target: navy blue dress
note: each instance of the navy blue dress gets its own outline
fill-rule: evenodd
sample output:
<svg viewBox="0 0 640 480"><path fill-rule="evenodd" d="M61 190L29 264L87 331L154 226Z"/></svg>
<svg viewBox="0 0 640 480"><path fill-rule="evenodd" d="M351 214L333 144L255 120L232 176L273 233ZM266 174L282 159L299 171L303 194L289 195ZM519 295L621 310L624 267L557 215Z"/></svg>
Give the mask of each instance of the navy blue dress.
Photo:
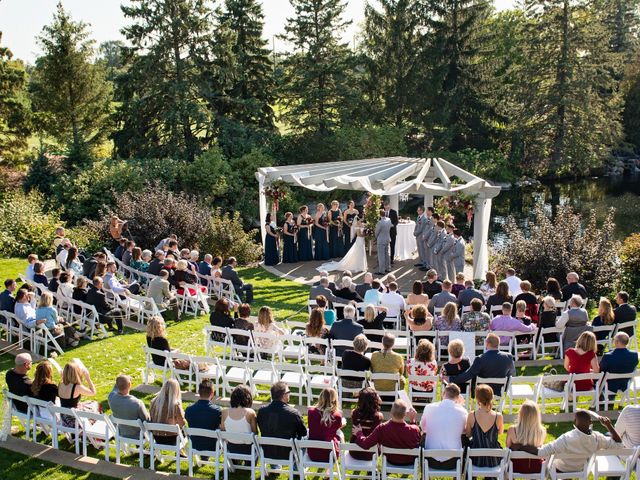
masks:
<svg viewBox="0 0 640 480"><path fill-rule="evenodd" d="M280 261L280 257L277 238L271 235L267 234L265 236L265 265L270 266L277 265ZM276 230L270 225L267 225L267 230L275 234Z"/></svg>
<svg viewBox="0 0 640 480"><path fill-rule="evenodd" d="M342 232L342 227L330 225L329 230L329 246L330 258L335 258L344 256L344 244ZM341 213L339 209L335 211L330 211L331 219L332 222L335 222L341 219Z"/></svg>
<svg viewBox="0 0 640 480"><path fill-rule="evenodd" d="M313 223L313 219L310 217L302 218L300 227L298 231L298 261L308 261L313 260L312 244L311 235L311 229L303 228L303 225L310 225Z"/></svg>
<svg viewBox="0 0 640 480"><path fill-rule="evenodd" d="M284 242L283 251L283 263L293 263L297 262L297 250L295 241L295 237L284 232L283 233ZM295 226L297 225L293 222L286 222L285 227L288 232L293 232Z"/></svg>
<svg viewBox="0 0 640 480"><path fill-rule="evenodd" d="M313 236L315 245L314 254L314 259L318 261L323 260L327 260L330 258L329 245L327 238L327 233L325 229L317 227L313 227ZM319 221L320 224L325 225L327 224L327 214L323 213Z"/></svg>
<svg viewBox="0 0 640 480"><path fill-rule="evenodd" d="M347 217L347 222L343 226L344 251L344 255L349 250L355 241L357 237L351 238L350 233L351 235L351 225L358 213L353 213L351 214L347 214L346 219Z"/></svg>

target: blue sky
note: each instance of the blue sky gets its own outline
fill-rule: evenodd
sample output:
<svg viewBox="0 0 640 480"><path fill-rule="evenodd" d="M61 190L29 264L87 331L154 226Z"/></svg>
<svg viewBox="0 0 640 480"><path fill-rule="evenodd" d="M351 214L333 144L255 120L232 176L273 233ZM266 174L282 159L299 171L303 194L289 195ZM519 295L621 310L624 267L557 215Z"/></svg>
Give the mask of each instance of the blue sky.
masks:
<svg viewBox="0 0 640 480"><path fill-rule="evenodd" d="M58 0L0 0L0 29L3 33L2 44L10 48L16 57L32 63L39 51L35 38L41 32L42 26L50 22ZM91 36L98 42L122 38L119 31L125 22L119 6L124 0L63 0L63 4L76 20L80 19L90 24ZM263 0L265 15L265 37L271 40L276 35L282 33L286 18L293 13L288 0ZM354 22L344 35L345 40L351 41L359 30L359 24L362 20L365 0L348 0L346 17ZM510 8L515 0L494 0L498 9ZM283 50L285 46L276 39L276 50Z"/></svg>

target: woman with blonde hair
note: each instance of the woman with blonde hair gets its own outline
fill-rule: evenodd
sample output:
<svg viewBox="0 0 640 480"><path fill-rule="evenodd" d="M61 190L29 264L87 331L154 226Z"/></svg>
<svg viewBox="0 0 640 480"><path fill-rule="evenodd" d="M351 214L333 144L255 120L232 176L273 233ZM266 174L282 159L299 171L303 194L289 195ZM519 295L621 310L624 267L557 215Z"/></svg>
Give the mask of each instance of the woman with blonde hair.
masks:
<svg viewBox="0 0 640 480"><path fill-rule="evenodd" d="M601 296L598 307L598 315L593 319L592 324L593 327L608 326L614 324L615 317L613 308L610 300ZM609 332L604 331L595 333L597 340L604 340L609 336ZM598 353L601 354L602 345L598 345Z"/></svg>
<svg viewBox="0 0 640 480"><path fill-rule="evenodd" d="M31 391L34 397L37 399L50 402L55 403L58 396L58 387L53 381L52 377L53 375L53 370L52 365L49 361L45 360L38 364L36 368L33 382L31 386Z"/></svg>
<svg viewBox="0 0 640 480"><path fill-rule="evenodd" d="M152 423L160 423L170 425L177 425L181 428L186 424L182 405L180 387L176 379L171 378L165 381L161 389L151 402L150 407L150 418ZM154 439L158 443L171 445L176 443L177 435L168 434L164 432L153 432Z"/></svg>
<svg viewBox="0 0 640 480"><path fill-rule="evenodd" d="M475 396L477 407L475 411L469 413L465 428L465 435L471 439L469 447L475 449L487 448L491 449L502 448L498 440L498 436L502 434L504 429L504 423L502 415L493 409L493 398L494 396L492 388L486 384L481 384L476 386L475 391ZM473 465L480 467L494 467L501 461L495 457L473 457Z"/></svg>
<svg viewBox="0 0 640 480"><path fill-rule="evenodd" d="M267 306L262 306L258 313L258 321L254 328L254 332L270 334L274 336L279 336L284 335L287 331L275 324L271 308ZM256 345L264 349L271 349L275 346L277 341L276 339L256 338Z"/></svg>
<svg viewBox="0 0 640 480"><path fill-rule="evenodd" d="M58 315L58 311L53 305L53 293L45 291L40 297L36 311L36 320L45 319L44 326L55 336L64 334L64 346L69 346L73 347L77 346L81 337L72 326L66 324L63 318Z"/></svg>
<svg viewBox="0 0 640 480"><path fill-rule="evenodd" d="M426 331L431 330L433 323L433 317L425 305L417 305L405 311L405 319L408 326L411 331Z"/></svg>
<svg viewBox="0 0 640 480"><path fill-rule="evenodd" d="M168 341L166 331L166 325L163 318L160 316L155 316L148 320L147 329L147 337L146 335L147 346L152 349L169 352L178 350L172 350ZM190 364L189 360L183 359L174 359L174 365L179 369L187 369ZM152 354L152 359L155 365L163 366L165 362L165 357L156 354Z"/></svg>
<svg viewBox="0 0 640 480"><path fill-rule="evenodd" d="M435 348L432 342L427 339L421 339L417 345L414 357L408 360L406 366L406 370L407 376L436 376L438 368L435 358ZM435 384L433 380L423 381L409 380L415 390L426 392L432 392Z"/></svg>
<svg viewBox="0 0 640 480"><path fill-rule="evenodd" d="M63 369L61 381L58 386L58 396L60 400L60 406L67 408L75 408L81 410L95 412L99 412L99 404L94 401L87 401L81 402L81 396L95 396L97 391L90 376L89 372L84 365L79 359L72 359ZM67 415L61 415L62 424L72 428L75 424L75 417Z"/></svg>
<svg viewBox="0 0 640 480"><path fill-rule="evenodd" d="M462 323L460 318L458 315L458 308L455 302L448 302L444 307L440 316L438 316L434 322L434 329L440 331L462 331ZM439 337L442 346L448 344L448 336Z"/></svg>
<svg viewBox="0 0 640 480"><path fill-rule="evenodd" d="M363 330L384 330L384 321L387 315L388 309L383 306L377 306L372 304L368 304L365 306L363 318L357 322L363 326ZM381 342L382 336L380 335L366 335L369 341L378 343Z"/></svg>
<svg viewBox="0 0 640 480"><path fill-rule="evenodd" d="M174 282L177 287L176 289L177 293L181 295L184 294L184 284L195 285L202 292L206 291L206 287L199 285L198 278L193 272L189 270L189 264L187 260L181 259L176 264L176 268L174 276ZM193 288L189 288L189 294L192 296L197 294L197 290Z"/></svg>
<svg viewBox="0 0 640 480"><path fill-rule="evenodd" d="M332 441L337 449L339 444L343 441L344 436L341 430L345 423L339 408L338 395L336 390L332 388L327 388L321 391L318 401L315 407L309 408L308 415L309 440ZM309 449L308 454L312 461L324 462L328 461L329 453L327 450Z"/></svg>
<svg viewBox="0 0 640 480"><path fill-rule="evenodd" d="M575 348L570 348L565 351L564 366L568 373L580 374L583 373L599 373L600 369L597 356L597 342L594 333L589 331L584 331L577 339ZM585 391L592 390L594 386L593 380L585 379L587 380L576 380L575 385L577 391Z"/></svg>
<svg viewBox="0 0 640 480"><path fill-rule="evenodd" d="M509 448L514 444L539 448L544 444L546 437L546 429L542 424L540 411L537 404L527 399L522 405L519 411L517 422L508 429L506 439L506 447ZM514 472L527 474L532 473L540 473L543 461L542 459L513 459L513 466Z"/></svg>

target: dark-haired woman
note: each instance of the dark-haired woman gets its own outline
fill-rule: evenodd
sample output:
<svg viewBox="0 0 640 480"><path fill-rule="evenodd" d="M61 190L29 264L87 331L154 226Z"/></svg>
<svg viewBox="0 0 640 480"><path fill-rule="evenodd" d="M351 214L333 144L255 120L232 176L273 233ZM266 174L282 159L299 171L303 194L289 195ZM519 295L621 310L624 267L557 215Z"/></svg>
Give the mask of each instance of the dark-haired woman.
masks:
<svg viewBox="0 0 640 480"><path fill-rule="evenodd" d="M244 385L238 385L232 392L230 398L230 408L225 409L222 414L221 429L231 433L250 433L257 434L257 420L256 413L252 408L252 394L250 389ZM251 454L251 444L230 444L228 446L229 451L233 453L247 454Z"/></svg>
<svg viewBox="0 0 640 480"><path fill-rule="evenodd" d="M272 217L271 213L268 213L265 220L265 229L266 233L265 240L265 257L264 263L268 266L273 266L280 263L279 244L279 237L275 221L272 221Z"/></svg>
<svg viewBox="0 0 640 480"><path fill-rule="evenodd" d="M293 263L297 262L296 234L297 228L291 212L285 212L285 220L283 226L284 243L283 248L283 255L282 259L283 263Z"/></svg>
<svg viewBox="0 0 640 480"><path fill-rule="evenodd" d="M381 412L382 401L375 389L371 387L367 387L359 392L357 407L352 412L351 418L353 427L359 426L362 427L362 435L367 436L380 424L385 420ZM349 451L350 455L355 459L362 460L371 460L373 457L373 453ZM355 443L355 438L352 434L350 442Z"/></svg>
<svg viewBox="0 0 640 480"><path fill-rule="evenodd" d="M313 260L311 233L313 226L313 218L308 213L308 207L305 205L300 207L299 214L296 222L298 227L298 261L308 261Z"/></svg>
<svg viewBox="0 0 640 480"><path fill-rule="evenodd" d="M235 328L234 318L231 314L229 300L222 298L215 303L214 308L210 315L210 322L212 326L227 328ZM220 342L224 342L226 338L226 334L219 332L212 332L212 340Z"/></svg>
<svg viewBox="0 0 640 480"><path fill-rule="evenodd" d="M355 207L355 203L352 199L348 204L348 208L343 212L343 231L344 247L345 253L349 250L355 241L357 237L355 236L351 239L351 227L355 219L359 215L359 211Z"/></svg>
<svg viewBox="0 0 640 480"><path fill-rule="evenodd" d="M330 258L335 258L344 256L344 245L342 229L342 213L339 208L339 202L335 200L331 202L331 208L329 214L330 225L329 228L329 254Z"/></svg>
<svg viewBox="0 0 640 480"><path fill-rule="evenodd" d="M330 258L328 234L329 222L328 216L324 204L320 203L317 206L317 211L314 218L313 239L314 237L314 260L327 260Z"/></svg>

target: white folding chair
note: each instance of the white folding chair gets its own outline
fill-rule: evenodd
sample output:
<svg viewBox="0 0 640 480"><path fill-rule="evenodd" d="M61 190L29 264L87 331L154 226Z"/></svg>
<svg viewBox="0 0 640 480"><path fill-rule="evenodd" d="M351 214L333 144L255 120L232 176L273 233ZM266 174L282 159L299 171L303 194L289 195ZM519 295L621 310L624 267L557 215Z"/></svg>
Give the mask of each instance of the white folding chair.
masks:
<svg viewBox="0 0 640 480"><path fill-rule="evenodd" d="M121 455L123 450L129 456L131 447L138 451L139 461L139 467L144 469L144 447L146 439L146 433L144 429L143 423L141 419L133 420L120 419L111 415L109 418L115 430L115 438L116 464L120 464ZM135 430L137 432L137 436L132 435Z"/></svg>
<svg viewBox="0 0 640 480"><path fill-rule="evenodd" d="M308 394L307 389L308 381L302 365L291 363L277 363L273 365L276 376L281 381L286 382L290 389L297 389L298 406L303 406L303 399L308 398Z"/></svg>
<svg viewBox="0 0 640 480"><path fill-rule="evenodd" d="M36 399L37 398L25 397L31 412L31 416L32 426L31 430L32 434L32 441L37 444L37 435L38 431L41 431L47 435L50 435L53 429L53 425L56 421L55 416L54 418L48 408L50 402Z"/></svg>
<svg viewBox="0 0 640 480"><path fill-rule="evenodd" d="M150 450L150 469L155 471L155 464L156 456L162 462L166 459L175 459L176 465L176 473L180 475L181 456L180 455L181 450L186 446L186 439L183 434L182 429L177 425L171 425L159 423L144 422L143 424L145 429L148 433L148 438ZM168 444L158 443L153 433L156 432L171 435L176 435L175 443ZM163 452L169 452L173 455L168 456L163 454Z"/></svg>
<svg viewBox="0 0 640 480"><path fill-rule="evenodd" d="M467 451L467 458L466 467L468 480L481 477L486 478L491 478L502 479L506 476L508 459L509 455L509 450L505 449L475 449L469 448ZM494 458L497 463L497 465L493 467L481 467L473 465L473 459L479 457L485 457Z"/></svg>
<svg viewBox="0 0 640 480"><path fill-rule="evenodd" d="M464 460L464 449L429 450L422 448L423 464L423 479L428 480L433 477L451 477L455 479L461 479L462 477ZM429 466L429 458L438 461L443 461L455 459L456 463L455 468L449 469L444 469L441 467Z"/></svg>
<svg viewBox="0 0 640 480"><path fill-rule="evenodd" d="M518 332L513 333L514 340L513 344L515 361L528 357L533 360L535 360L537 355L536 349L537 351L536 339L537 329L530 333Z"/></svg>
<svg viewBox="0 0 640 480"><path fill-rule="evenodd" d="M541 377L541 386L539 392L539 400L542 413L546 413L547 407L559 407L562 411L569 412L569 402L572 380L572 374L554 374L552 375L545 375ZM554 382L564 382L564 387L560 390L555 390L545 386L545 381Z"/></svg>
<svg viewBox="0 0 640 480"><path fill-rule="evenodd" d="M82 431L82 443L83 455L87 457L87 444L90 443L96 449L104 448L105 452L105 459L108 463L110 460L109 449L110 451L110 442L115 436L115 428L107 415L90 412L74 409L74 413Z"/></svg>
<svg viewBox="0 0 640 480"><path fill-rule="evenodd" d="M191 391L192 387L197 390L197 385L194 380L194 374L192 366L193 361L190 355L179 352L168 352L168 364L171 377L177 380L181 387L185 386L187 391ZM179 361L178 365L176 365L176 361Z"/></svg>
<svg viewBox="0 0 640 480"><path fill-rule="evenodd" d="M223 371L216 358L201 356L192 356L191 359L192 360L191 365L193 372L195 384L197 387L204 380L210 380L214 386L214 394L218 396L221 386Z"/></svg>
<svg viewBox="0 0 640 480"><path fill-rule="evenodd" d="M621 449L602 450L596 453L594 457L593 468L594 479L596 480L601 477L612 478L617 477L622 480L626 480L630 479L632 472L635 470L640 452L640 448L619 448Z"/></svg>
<svg viewBox="0 0 640 480"><path fill-rule="evenodd" d="M52 444L55 449L59 449L59 436L61 432L70 443L75 445L75 451L76 455L80 455L80 425L76 418L73 409L62 407L49 403L47 407L52 417L56 419L56 420L52 427ZM73 426L67 426L62 423L62 415L65 415L69 419L73 419Z"/></svg>
<svg viewBox="0 0 640 480"><path fill-rule="evenodd" d="M224 465L223 470L224 480L228 480L229 471L235 471L236 469L247 470L251 472L255 472L258 459L258 454L253 433L235 433L223 431L218 431L218 435L222 448ZM248 445L251 453L235 453L230 451L229 444L238 445ZM245 465L240 464L241 460L245 462Z"/></svg>
<svg viewBox="0 0 640 480"><path fill-rule="evenodd" d="M603 373L583 373L579 374L573 374L570 393L571 391L573 411L576 411L577 407L585 402L580 399L584 397L589 397L588 409L594 404L596 411L599 411L600 403L600 395ZM581 381L586 381L590 379L593 383L593 388L589 390L577 390L576 382Z"/></svg>
<svg viewBox="0 0 640 480"><path fill-rule="evenodd" d="M188 448L187 452L188 462L188 473L189 477L193 477L193 471L194 463L199 467L202 465L208 465L213 467L214 471L215 479L219 480L220 456L220 445L218 431L211 430L207 429L184 427L185 434L188 440ZM200 449L196 449L193 445L193 440L195 436L199 439L206 439L210 448Z"/></svg>
<svg viewBox="0 0 640 480"><path fill-rule="evenodd" d="M248 369L246 363L232 360L218 360L222 379L222 395L231 394L236 385L246 385L252 387L251 373Z"/></svg>
<svg viewBox="0 0 640 480"><path fill-rule="evenodd" d="M242 361L254 358L255 352L255 347L253 337L251 331L241 329L229 328L227 330L229 349L230 347L230 359L235 360L240 360Z"/></svg>
<svg viewBox="0 0 640 480"><path fill-rule="evenodd" d="M397 393L400 389L400 385L401 377L399 373L370 373L370 380L380 395L383 404L392 404L397 397ZM376 383L381 381L389 381L394 382L394 387L388 390L380 389L379 382L377 386Z"/></svg>
<svg viewBox="0 0 640 480"><path fill-rule="evenodd" d="M306 364L318 363L322 365L327 365L329 362L329 357L331 353L330 341L326 338L317 338L315 337L311 338L303 337L304 352L305 358L304 360ZM321 353L310 353L310 348L315 351Z"/></svg>
<svg viewBox="0 0 640 480"><path fill-rule="evenodd" d="M302 363L305 357L305 353L306 347L302 335L292 334L287 334L280 337L282 344L281 355L284 360L292 359L300 363Z"/></svg>
<svg viewBox="0 0 640 480"><path fill-rule="evenodd" d="M295 475L298 462L296 447L293 439L277 438L272 437L254 436L259 457L260 469L260 479L265 480L270 474L285 475L289 476L289 480L293 480ZM289 452L287 459L277 458L273 458L267 454L269 450L265 450L265 447L288 448Z"/></svg>
<svg viewBox="0 0 640 480"><path fill-rule="evenodd" d="M363 479L376 480L378 475L377 469L378 455L376 446L366 450L353 443L341 443L339 448L340 452L340 469L342 480L359 479ZM357 459L352 456L351 452L368 453L373 457L369 460L363 459Z"/></svg>
<svg viewBox="0 0 640 480"><path fill-rule="evenodd" d="M381 476L381 480L387 480L389 474L393 474L406 475L407 477L411 477L415 480L419 480L420 468L421 448L407 449L393 448L381 446L382 465ZM414 462L401 465L391 463L388 458L389 455L403 455L401 456L412 458Z"/></svg>
<svg viewBox="0 0 640 480"><path fill-rule="evenodd" d="M29 397L25 396L19 396L11 393L4 388L2 392L4 398L8 401L9 405L8 408L11 413L11 417L16 417L25 429L26 438L30 438L31 427L32 409L29 403ZM19 410L15 403L24 405L24 411ZM35 438L35 431L34 436Z"/></svg>
<svg viewBox="0 0 640 480"><path fill-rule="evenodd" d="M156 372L160 372L162 381L164 383L168 377L170 359L169 358L169 352L150 348L146 346L143 346L143 350L145 354L145 367L143 373L143 382L146 384L155 382L155 376ZM162 365L154 363L154 356L164 358L164 362Z"/></svg>
<svg viewBox="0 0 640 480"><path fill-rule="evenodd" d="M40 351L40 347L42 346L44 351L44 358L48 357L51 349L61 355L65 352L58 341L63 341L65 336L63 332L56 334L47 328L45 325L41 324L34 328L32 334L33 342L32 351L36 352L36 353Z"/></svg>
<svg viewBox="0 0 640 480"><path fill-rule="evenodd" d="M602 393L602 401L604 404L604 409L605 411L609 410L609 406L610 402L614 407L619 394L618 405L620 409L623 406L626 400L631 405L631 400L632 384L638 372L634 371L635 372L620 374L606 372L601 383ZM627 386L625 390L619 390L613 391L609 389L609 380L627 381Z"/></svg>
<svg viewBox="0 0 640 480"><path fill-rule="evenodd" d="M203 330L205 345L205 349L206 355L211 356L221 357L222 359L226 359L228 354L230 340L227 328L211 325L207 325Z"/></svg>
<svg viewBox="0 0 640 480"><path fill-rule="evenodd" d="M311 468L325 469L322 475L326 478L332 479L336 477L340 480L341 476L334 442L311 440L295 440L299 461L299 470L300 480L304 480L307 476L311 477L319 475L315 472L307 470ZM320 450L328 454L328 461L315 461L311 459L308 453L308 449Z"/></svg>
<svg viewBox="0 0 640 480"><path fill-rule="evenodd" d="M321 365L307 364L305 368L307 379L308 404L309 406L313 403L314 395L314 390L322 390L326 388L336 388L336 379L334 367L331 365Z"/></svg>
<svg viewBox="0 0 640 480"><path fill-rule="evenodd" d="M251 372L250 381L252 391L256 396L261 394L266 395L270 394L270 388L280 379L274 368L274 363L267 361L256 361L247 363L247 369Z"/></svg>
<svg viewBox="0 0 640 480"><path fill-rule="evenodd" d="M610 325L592 326L592 332L597 338L599 333L606 333L606 337L602 339L597 339L596 343L604 348L611 350L613 337L616 328L616 324L612 324Z"/></svg>
<svg viewBox="0 0 640 480"><path fill-rule="evenodd" d="M492 333L499 336L500 340L499 351L502 351L511 354L514 350L515 337L515 333L511 331L492 331ZM507 339L507 343L504 343L504 339Z"/></svg>
<svg viewBox="0 0 640 480"><path fill-rule="evenodd" d="M358 394L367 384L367 371L360 371L336 369L337 381L337 389L339 401L339 404L342 405L346 402L358 403ZM360 382L358 386L356 387L345 386L344 383L345 379L347 381Z"/></svg>
<svg viewBox="0 0 640 480"><path fill-rule="evenodd" d="M425 376L419 375L408 375L407 379L409 387L409 397L413 405L418 405L423 406L429 403L437 401L437 389L440 377L435 375L429 375ZM416 386L424 382L433 382L433 387L431 391L423 390Z"/></svg>
<svg viewBox="0 0 640 480"><path fill-rule="evenodd" d="M626 322L620 323L616 325L615 333L619 332L624 331L629 334L629 341L628 348L634 351L638 351L637 330L637 320L633 320Z"/></svg>
<svg viewBox="0 0 640 480"><path fill-rule="evenodd" d="M338 355L337 350L335 349L340 349L341 352L351 349L353 349L353 340L331 340L331 361L337 366L341 365L342 361L342 354Z"/></svg>
<svg viewBox="0 0 640 480"><path fill-rule="evenodd" d="M494 393L494 400L496 404L496 409L503 412L506 401L506 397L509 380L509 377L493 378L476 377L476 385L485 384L492 386ZM497 387L499 391L495 391Z"/></svg>
<svg viewBox="0 0 640 480"><path fill-rule="evenodd" d="M310 298L307 302L308 311L309 315L312 311L314 309L317 307L317 303L315 299L311 300Z"/></svg>
<svg viewBox="0 0 640 480"><path fill-rule="evenodd" d="M541 458L523 451L510 451L509 455L508 472L508 476L509 480L546 480L547 466L547 461L542 461L541 469L539 473L519 473L514 471L513 460L537 460L535 459L543 460Z"/></svg>
<svg viewBox="0 0 640 480"><path fill-rule="evenodd" d="M561 359L562 361L564 355L563 348L563 337L564 329L553 327L546 328L542 328L538 330L538 350L541 358L547 357L547 350L551 348L552 357ZM555 341L550 338L545 339L545 337L555 335Z"/></svg>
<svg viewBox="0 0 640 480"><path fill-rule="evenodd" d="M518 400L522 401L526 400L530 400L537 403L540 392L542 376L512 376L510 380L506 393L509 400L509 414L511 414L513 410L513 401Z"/></svg>
<svg viewBox="0 0 640 480"><path fill-rule="evenodd" d="M592 470L595 459L595 454L585 459L584 455L568 454L554 454L548 461L548 471L549 477L553 480L569 479L584 480L589 480L589 474ZM557 470L557 464L558 460L569 460L574 462L583 464L583 469L570 472L564 471L561 472Z"/></svg>
<svg viewBox="0 0 640 480"><path fill-rule="evenodd" d="M254 343L254 347L257 359L263 361L275 361L282 360L281 352L282 348L281 336L271 333L258 332L254 331L252 332Z"/></svg>
<svg viewBox="0 0 640 480"><path fill-rule="evenodd" d="M430 330L428 331L409 331L409 335L411 346L410 355L413 355L415 353L418 343L423 339L429 340L434 346L436 352L439 352L439 347L437 343L437 335L436 331Z"/></svg>
<svg viewBox="0 0 640 480"><path fill-rule="evenodd" d="M129 294L127 298L127 306L129 310L128 317L135 316L137 322L143 324L151 318L157 316L161 316L163 310L159 309L153 298L140 295Z"/></svg>

